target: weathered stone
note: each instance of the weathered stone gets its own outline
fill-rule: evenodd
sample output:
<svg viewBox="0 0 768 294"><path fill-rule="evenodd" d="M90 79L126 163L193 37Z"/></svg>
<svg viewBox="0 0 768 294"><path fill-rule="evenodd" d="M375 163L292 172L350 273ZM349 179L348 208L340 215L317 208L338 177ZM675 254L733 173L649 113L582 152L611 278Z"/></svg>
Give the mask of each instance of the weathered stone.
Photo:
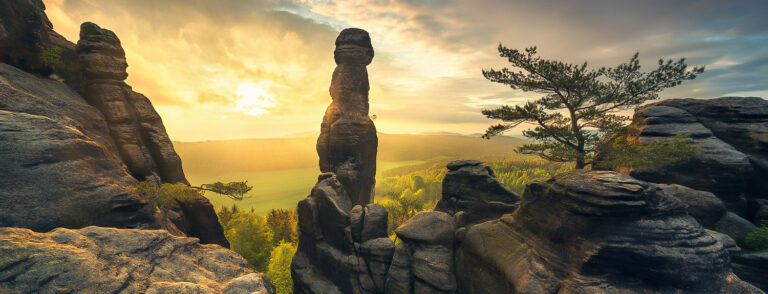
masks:
<svg viewBox="0 0 768 294"><path fill-rule="evenodd" d="M22 228L0 228L0 282L0 292L9 293L179 293L274 293L274 288L265 276L253 272L242 257L217 245L201 245L196 238L175 237L163 230L138 230L92 227L76 230L60 228L47 233L36 233Z"/></svg>
<svg viewBox="0 0 768 294"><path fill-rule="evenodd" d="M363 215L364 211L362 206L356 204L350 211L349 216L350 214L350 221L351 233L355 242L363 242L361 237L363 229Z"/></svg>
<svg viewBox="0 0 768 294"><path fill-rule="evenodd" d="M764 291L768 290L768 265L768 251L761 252L755 252L736 254L731 255L731 263L734 273L740 278L753 284Z"/></svg>
<svg viewBox="0 0 768 294"><path fill-rule="evenodd" d="M404 243L401 243L396 246L393 258L387 275L385 287L385 293L390 294L410 294L413 286L413 274L411 270L412 256L408 245Z"/></svg>
<svg viewBox="0 0 768 294"><path fill-rule="evenodd" d="M183 214L184 221L190 225L185 232L187 236L199 238L203 244L217 244L229 249L229 243L224 234L223 229L214 210L210 209L212 205L207 198L200 196L193 200L187 201L179 201L179 205Z"/></svg>
<svg viewBox="0 0 768 294"><path fill-rule="evenodd" d="M700 149L690 160L656 170L648 171L632 171L631 175L642 180L659 183L679 184L698 190L711 192L721 199L729 210L749 220L753 219L756 209L749 206L750 200L756 198L765 198L764 191L768 190L768 183L763 179L768 178L768 125L768 101L755 97L723 97L712 99L669 99L641 107L636 112L625 136L629 142L644 144L654 141L667 139L679 134L690 134L688 142ZM601 156L597 156L598 163Z"/></svg>
<svg viewBox="0 0 768 294"><path fill-rule="evenodd" d="M435 211L424 211L416 214L404 224L399 227L395 230L397 237L405 240L429 244L444 245L449 245L453 244L454 228L453 218L446 213Z"/></svg>
<svg viewBox="0 0 768 294"><path fill-rule="evenodd" d="M729 236L738 242L743 241L747 234L757 229L757 227L747 220L731 212L728 212L716 223L712 226L714 230L725 234Z"/></svg>
<svg viewBox="0 0 768 294"><path fill-rule="evenodd" d="M364 224L362 230L362 242L373 239L387 237L388 214L385 208L377 204L367 204L365 208Z"/></svg>
<svg viewBox="0 0 768 294"><path fill-rule="evenodd" d="M372 279L375 285L376 293L383 293L388 270L392 261L393 256L395 249L395 244L387 237L368 240L361 244L360 249L361 254L367 261Z"/></svg>
<svg viewBox="0 0 768 294"><path fill-rule="evenodd" d="M686 212L683 204L662 192L660 187L613 172L578 170L546 181L530 183L519 209L497 220L478 224L470 227L456 254L457 275L460 292L471 293L644 293L651 292L674 293L761 293L732 274L728 261L728 255L722 244L709 234Z"/></svg>
<svg viewBox="0 0 768 294"><path fill-rule="evenodd" d="M413 263L412 267L413 275L422 281L426 283L432 288L452 293L456 288L456 282L453 270L453 251L451 247L436 245L421 246L413 252ZM420 291L415 291L415 293L423 293Z"/></svg>
<svg viewBox="0 0 768 294"><path fill-rule="evenodd" d="M741 252L741 248L739 247L734 239L727 235L719 232L707 229L705 229L705 231L721 242L728 253L731 254L737 253Z"/></svg>
<svg viewBox="0 0 768 294"><path fill-rule="evenodd" d="M53 74L61 78L70 86L77 86L79 77L79 64L77 55L75 51L75 45L54 31L52 24L44 12L45 6L42 0L11 0L0 2L0 63L6 63L28 72L33 72L47 77ZM52 52L58 48L60 59L53 64L45 62L42 58L44 51Z"/></svg>
<svg viewBox="0 0 768 294"><path fill-rule="evenodd" d="M345 230L350 224L349 212L352 207L341 184L337 180L335 176L319 181L312 190L311 196L316 204L318 217L325 241L330 243L337 248L344 248Z"/></svg>
<svg viewBox="0 0 768 294"><path fill-rule="evenodd" d="M335 58L338 65L333 74L329 91L333 100L326 111L321 127L321 133L317 142L317 149L320 160L320 168L322 172L332 172L339 178L354 205L365 205L373 201L373 188L375 183L376 155L378 140L373 122L368 116L369 109L368 100L369 83L366 67L374 56L368 33L359 29L344 29L336 40Z"/></svg>
<svg viewBox="0 0 768 294"><path fill-rule="evenodd" d="M500 183L490 167L483 165L480 161L472 160L460 160L449 163L447 167L449 171L443 181L442 198L437 204L434 210L453 214L462 212L462 226L498 218L503 214L513 212L517 207L520 197Z"/></svg>
<svg viewBox="0 0 768 294"><path fill-rule="evenodd" d="M701 224L706 227L712 226L722 218L727 211L722 201L710 192L694 190L684 186L676 185L658 184L665 194L679 200L687 206L687 212L697 220Z"/></svg>
<svg viewBox="0 0 768 294"><path fill-rule="evenodd" d="M165 227L165 221L155 207L128 192L128 187L137 183L125 168L114 144L109 135L107 124L99 111L85 102L79 95L62 83L33 76L7 64L0 64L0 158L12 160L0 160L0 204L0 226L24 227L43 232L59 227L80 228L90 225L112 226L130 228L160 229Z"/></svg>

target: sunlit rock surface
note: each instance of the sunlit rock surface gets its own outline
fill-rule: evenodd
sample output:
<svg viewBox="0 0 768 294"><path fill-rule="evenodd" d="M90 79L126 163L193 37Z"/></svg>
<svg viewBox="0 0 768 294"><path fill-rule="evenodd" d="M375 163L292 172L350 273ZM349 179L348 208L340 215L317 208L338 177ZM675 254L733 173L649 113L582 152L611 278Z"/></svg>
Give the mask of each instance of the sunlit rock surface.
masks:
<svg viewBox="0 0 768 294"><path fill-rule="evenodd" d="M77 230L59 228L47 233L36 233L27 229L0 227L0 292L5 293L233 293L254 293L265 294L276 292L264 275L253 272L242 257L217 245L201 245L197 238L176 237L163 230L142 230L87 227Z"/></svg>
<svg viewBox="0 0 768 294"><path fill-rule="evenodd" d="M374 53L368 33L362 29L350 28L342 31L336 40L334 55L337 66L333 73L329 91L333 100L327 109L321 127L321 133L317 141L320 170L324 172L333 172L344 186L353 204L363 206L373 201L373 190L375 182L376 159L378 140L373 122L369 117L369 105L368 100L369 84L366 66L371 63Z"/></svg>

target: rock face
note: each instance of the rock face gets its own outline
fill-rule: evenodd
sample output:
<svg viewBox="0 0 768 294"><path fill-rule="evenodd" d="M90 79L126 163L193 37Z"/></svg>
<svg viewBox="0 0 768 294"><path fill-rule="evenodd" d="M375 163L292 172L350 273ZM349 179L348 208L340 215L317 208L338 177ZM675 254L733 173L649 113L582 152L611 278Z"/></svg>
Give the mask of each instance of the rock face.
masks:
<svg viewBox="0 0 768 294"><path fill-rule="evenodd" d="M499 182L491 168L475 160L460 160L451 162L447 166L449 171L443 180L442 193L442 198L437 204L434 210L445 212L457 218L458 225L463 226L497 218L504 214L513 212L517 207L520 197L505 187Z"/></svg>
<svg viewBox="0 0 768 294"><path fill-rule="evenodd" d="M685 210L685 206L656 186L618 173L606 171L575 171L547 181L529 184L519 208L512 214L505 215L500 219L471 226L456 253L458 285L460 293L646 293L651 292L674 293L761 293L761 291L742 281L731 272L728 255L722 243L705 231Z"/></svg>
<svg viewBox="0 0 768 294"><path fill-rule="evenodd" d="M54 31L51 23L44 12L45 6L41 0L9 0L0 2L0 62L9 64L21 69L47 76L55 72L59 76L68 84L77 85L79 77L77 56L75 52L75 45ZM60 62L56 64L48 64L42 61L45 50L58 50L53 48L60 48Z"/></svg>
<svg viewBox="0 0 768 294"><path fill-rule="evenodd" d="M11 0L0 3L0 59L12 65L0 63L0 159L0 201L0 226L24 227L39 231L47 231L57 227L80 228L91 225L125 228L166 229L173 233L199 237L202 243L213 243L228 247L223 231L209 202L204 197L188 203L180 203L180 210L163 210L128 192L130 186L144 180L160 183L166 182L187 184L181 165L181 160L175 152L160 118L147 98L133 91L124 81L127 76L125 54L115 34L90 23L81 25L81 39L76 46L54 32L43 10L44 6L40 0ZM40 65L41 52L53 46L61 47L61 65ZM66 84L40 76L52 73L64 78Z"/></svg>
<svg viewBox="0 0 768 294"><path fill-rule="evenodd" d="M444 212L432 211L426 211L417 214L395 230L398 237L401 241L396 247L386 282L386 293L400 293L404 294L417 293L456 293L456 279L454 275L453 255L454 233L454 224L453 217Z"/></svg>
<svg viewBox="0 0 768 294"><path fill-rule="evenodd" d="M757 224L755 217L765 206L768 195L768 183L764 179L768 178L768 101L754 97L724 97L713 99L674 99L666 100L639 108L636 112L626 134L628 141L641 144L674 136L678 134L690 134L689 142L701 150L688 161L658 170L643 172L631 172L632 177L656 183L678 184L699 190L711 192L721 199L729 210Z"/></svg>
<svg viewBox="0 0 768 294"><path fill-rule="evenodd" d="M736 254L732 254L731 257L733 270L738 276L747 281L748 281L761 289L768 289L768 265L768 252L755 252Z"/></svg>
<svg viewBox="0 0 768 294"><path fill-rule="evenodd" d="M81 25L80 39L77 48L82 68L83 80L80 92L85 99L104 114L112 138L116 144L120 155L133 177L139 180L148 180L157 182L188 183L181 167L181 160L174 150L160 118L147 98L140 94L132 91L131 87L124 83L128 75L126 71L127 65L124 52L118 38L113 32L100 28L95 24L86 22Z"/></svg>
<svg viewBox="0 0 768 294"><path fill-rule="evenodd" d="M344 186L353 204L363 206L372 202L375 182L376 156L378 141L375 127L369 116L368 92L369 88L368 75L366 66L371 63L374 53L368 33L362 29L351 28L343 30L337 38L334 56L337 66L333 73L330 89L330 94L333 100L327 109L321 127L321 133L317 142L320 170L324 172L333 172Z"/></svg>
<svg viewBox="0 0 768 294"><path fill-rule="evenodd" d="M386 236L387 214L384 208L375 204L369 204L365 206L353 205L343 185L332 172L319 175L318 182L309 197L299 202L297 210L299 218L299 242L298 249L292 260L291 268L295 293L382 293L385 279L396 245Z"/></svg>
<svg viewBox="0 0 768 294"><path fill-rule="evenodd" d="M200 245L197 239L172 236L165 230L141 230L87 227L77 230L59 228L47 233L36 233L27 229L15 228L0 228L0 283L0 292L5 293L181 293L276 293L266 277L249 269L245 260L233 252L214 245Z"/></svg>

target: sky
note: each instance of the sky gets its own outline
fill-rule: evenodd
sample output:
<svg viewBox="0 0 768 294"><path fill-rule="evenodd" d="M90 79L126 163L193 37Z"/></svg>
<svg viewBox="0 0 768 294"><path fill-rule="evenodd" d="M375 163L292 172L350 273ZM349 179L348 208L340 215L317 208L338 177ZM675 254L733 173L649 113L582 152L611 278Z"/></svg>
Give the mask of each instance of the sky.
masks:
<svg viewBox="0 0 768 294"><path fill-rule="evenodd" d="M370 103L379 133L416 133L449 132L468 134L481 133L494 122L481 115L480 110L506 104L515 105L540 96L486 81L480 70L506 67L506 61L498 56L497 45L520 49L536 45L541 57L580 64L587 60L591 67L619 65L638 51L644 71L651 71L659 58L686 58L689 65L704 65L708 69L696 79L661 93L662 98L707 98L738 95L768 97L768 1L674 0L580 0L566 1L542 0L117 0L43 0L56 31L77 43L80 22L91 21L117 33L126 52L130 86L149 97L162 118L169 134L174 141L196 141L287 136L298 133L318 132L324 111L331 100L328 89L335 64L333 60L334 40L341 29L354 26L370 32L376 57L368 68L371 86Z"/></svg>

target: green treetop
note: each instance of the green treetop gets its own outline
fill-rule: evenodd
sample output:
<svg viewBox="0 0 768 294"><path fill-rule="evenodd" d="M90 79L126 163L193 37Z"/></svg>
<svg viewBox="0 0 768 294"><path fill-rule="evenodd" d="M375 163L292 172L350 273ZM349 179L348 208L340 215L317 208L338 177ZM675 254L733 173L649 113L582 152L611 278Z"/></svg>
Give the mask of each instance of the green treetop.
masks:
<svg viewBox="0 0 768 294"><path fill-rule="evenodd" d="M688 67L684 58L677 60L659 60L658 68L650 72L641 72L637 53L627 62L612 68L587 69L587 61L580 65L570 64L559 61L546 59L536 56L536 47L526 48L524 52L499 45L500 56L506 58L517 71L506 68L499 70L483 70L483 75L490 81L508 85L513 89L544 94L541 98L530 101L523 105L507 106L482 111L488 118L502 120L501 124L491 125L483 137L489 138L524 123L534 124L535 128L524 131L523 135L536 141L518 148L517 152L524 154L534 154L551 161L562 162L576 162L575 168L582 169L591 163L593 154L603 133L619 130L629 118L615 112L637 106L647 101L659 98L658 93L665 89L676 86L687 80L691 80L704 71L704 67Z"/></svg>

